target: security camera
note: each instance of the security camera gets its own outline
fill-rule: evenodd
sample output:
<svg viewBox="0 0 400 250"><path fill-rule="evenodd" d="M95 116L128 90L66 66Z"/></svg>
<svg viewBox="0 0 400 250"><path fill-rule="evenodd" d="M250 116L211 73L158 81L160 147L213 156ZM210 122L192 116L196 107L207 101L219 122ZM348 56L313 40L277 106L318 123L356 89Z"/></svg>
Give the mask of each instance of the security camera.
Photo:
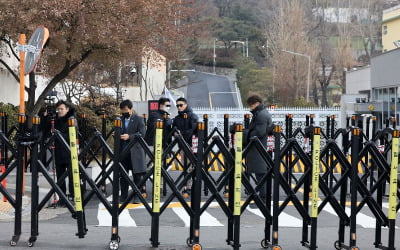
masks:
<svg viewBox="0 0 400 250"><path fill-rule="evenodd" d="M131 77L132 75L132 77L136 75L137 71L135 66L133 66L130 68L130 72L129 70Z"/></svg>

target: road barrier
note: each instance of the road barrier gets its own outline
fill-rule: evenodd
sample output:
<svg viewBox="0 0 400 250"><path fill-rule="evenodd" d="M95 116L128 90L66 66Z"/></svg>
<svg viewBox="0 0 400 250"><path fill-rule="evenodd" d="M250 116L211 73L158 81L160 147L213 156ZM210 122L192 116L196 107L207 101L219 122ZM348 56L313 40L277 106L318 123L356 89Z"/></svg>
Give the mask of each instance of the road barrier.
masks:
<svg viewBox="0 0 400 250"><path fill-rule="evenodd" d="M243 124L236 124L229 128L229 115L224 115L224 130L213 129L208 133L207 115L198 125L194 135L197 139L197 149L189 145L176 129L167 134L163 128L163 120L157 121L154 148L148 146L140 134L134 134L125 147L121 147L122 122L119 118L115 119L111 131L106 130L106 117L102 116L102 131L93 128L91 137L84 116L80 121L80 149L76 141L75 120L70 120L69 144L57 129L47 138L43 139L39 128L40 120L37 116L32 119L33 128L28 131L25 125L25 116L20 115L18 126L11 129L18 132L12 141L8 130L0 131L2 162L5 167L0 176L0 184L15 170L16 188L12 190L4 185L0 185L0 191L15 210L14 231L10 245L16 246L21 234L24 161L25 152L29 151L27 165L32 170L31 219L31 234L27 245L32 247L38 239L39 231L38 214L54 196L63 202L77 223L77 235L80 239L89 235L85 220L85 207L95 196L111 216L111 238L109 244L109 249L118 249L121 242L119 231L119 216L134 196L138 198L151 218L150 245L155 248L160 245L160 221L171 202L177 200L191 219L186 244L193 249L201 249L201 235L200 218L213 201L217 203L228 221L226 243L234 249L241 248L240 235L241 216L248 206L257 206L265 219L264 235L260 243L262 247L279 250L279 217L291 203L302 219L301 245L310 249L317 249L318 221L324 208L329 207L338 218L338 238L333 244L336 249L357 249L357 216L364 207L368 207L376 219L374 248L395 250L395 223L399 207L400 186L398 178L399 131L388 126L378 131L373 117L368 123L372 122L372 127L363 130L355 126L355 119L350 120L347 128L335 129L335 116L327 117L325 131L313 124L313 115L306 116L306 129L291 129L292 117L288 114L284 133L279 125L274 127L268 148L255 137L245 141L243 134L248 127L250 117L245 115ZM74 188L74 203L69 199L60 187L66 180L68 173L55 180L49 171L54 161L54 148L55 142L71 155L71 171ZM133 181L123 166L123 160L133 148L141 148L147 157L147 172L138 180ZM259 161L265 168L261 175L256 176L251 172L248 159L259 155ZM38 177L40 173L52 188L43 198L39 199ZM119 180L125 180L131 189L126 200L120 200L120 189ZM94 166L100 167L100 173L90 178L85 169ZM389 207L387 215L383 208L383 195L389 193ZM382 242L382 227L388 227L387 247ZM216 162L222 169L216 176L209 171ZM151 203L146 197L145 185L152 185ZM181 171L172 175L171 164L176 164ZM349 232L349 245L345 244L346 227ZM296 172L294 167L301 162L302 171ZM111 202L107 198L107 190L111 190ZM2 130L6 121L2 115ZM107 141L112 138L113 142L112 148ZM350 209L345 205L350 202Z"/></svg>

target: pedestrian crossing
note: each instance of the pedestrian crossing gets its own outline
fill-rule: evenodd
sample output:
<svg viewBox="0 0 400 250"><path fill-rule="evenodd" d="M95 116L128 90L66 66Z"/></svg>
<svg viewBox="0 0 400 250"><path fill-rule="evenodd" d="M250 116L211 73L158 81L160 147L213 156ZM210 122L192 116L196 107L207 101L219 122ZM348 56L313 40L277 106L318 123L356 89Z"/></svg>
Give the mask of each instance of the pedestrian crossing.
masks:
<svg viewBox="0 0 400 250"><path fill-rule="evenodd" d="M151 219L150 215L142 204L128 204L126 208L121 212L119 219L119 226L124 227L132 227L149 226ZM167 222L164 222L168 225L190 227L190 217L179 202L171 202L166 209L160 216L160 223L165 218ZM223 227L227 225L227 218L217 202L211 202L206 211L201 215L200 222L200 227ZM290 202L285 209L279 216L279 227L298 228L302 227L303 223L303 219ZM265 224L264 216L258 208L250 208L248 205L241 217L241 225ZM331 205L328 202L320 213L318 218L321 224L325 226L336 226L339 222L339 218ZM357 214L357 225L362 228L368 228L372 229L376 227L376 220L371 212L368 208L364 208ZM97 208L97 226L102 227L111 227L111 216L101 202ZM347 204L345 211L348 216L350 216L350 204ZM384 202L383 206L385 215L388 211L388 204ZM151 202L149 205L152 206Z"/></svg>

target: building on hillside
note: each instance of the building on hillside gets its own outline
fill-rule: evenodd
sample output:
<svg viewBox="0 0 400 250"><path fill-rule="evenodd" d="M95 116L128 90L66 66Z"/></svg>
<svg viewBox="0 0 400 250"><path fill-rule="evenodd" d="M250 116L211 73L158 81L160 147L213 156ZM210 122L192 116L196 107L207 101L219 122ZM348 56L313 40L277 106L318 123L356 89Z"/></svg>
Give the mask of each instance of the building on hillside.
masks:
<svg viewBox="0 0 400 250"><path fill-rule="evenodd" d="M385 10L384 9L381 24L382 22L382 40L383 52L385 52L398 48L400 48L400 5L398 5L391 8Z"/></svg>
<svg viewBox="0 0 400 250"><path fill-rule="evenodd" d="M314 18L321 19L325 22L330 23L359 23L366 24L374 20L378 21L378 16L372 15L372 19L368 9L364 8L339 7L335 7L323 8L319 7L313 9L313 14Z"/></svg>

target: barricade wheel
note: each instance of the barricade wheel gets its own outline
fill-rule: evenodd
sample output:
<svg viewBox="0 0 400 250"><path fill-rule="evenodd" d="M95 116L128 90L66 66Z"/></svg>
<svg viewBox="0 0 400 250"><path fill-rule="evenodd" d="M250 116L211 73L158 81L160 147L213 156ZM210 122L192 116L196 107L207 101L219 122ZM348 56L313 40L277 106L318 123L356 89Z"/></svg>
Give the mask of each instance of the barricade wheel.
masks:
<svg viewBox="0 0 400 250"><path fill-rule="evenodd" d="M109 246L110 250L117 250L119 248L119 244L118 241L112 240L111 242L110 240Z"/></svg>
<svg viewBox="0 0 400 250"><path fill-rule="evenodd" d="M192 250L201 250L202 248L202 246L201 245L197 243L198 244L194 244L192 247Z"/></svg>
<svg viewBox="0 0 400 250"><path fill-rule="evenodd" d="M340 250L341 248L341 242L339 241L335 241L334 245L335 249Z"/></svg>
<svg viewBox="0 0 400 250"><path fill-rule="evenodd" d="M35 243L36 239L36 237L30 237L27 243L28 247L33 247Z"/></svg>
<svg viewBox="0 0 400 250"><path fill-rule="evenodd" d="M189 236L186 241L186 243L188 247L192 247L193 245L193 243L191 239L190 238Z"/></svg>
<svg viewBox="0 0 400 250"><path fill-rule="evenodd" d="M269 248L268 247L268 243L264 238L261 242L261 247L265 249Z"/></svg>
<svg viewBox="0 0 400 250"><path fill-rule="evenodd" d="M12 235L12 240L10 242L10 246L16 246L19 239L19 236L14 235L13 237Z"/></svg>
<svg viewBox="0 0 400 250"><path fill-rule="evenodd" d="M351 250L360 250L356 245L355 247L351 247Z"/></svg>
<svg viewBox="0 0 400 250"><path fill-rule="evenodd" d="M282 250L282 248L278 245L274 245L276 246L272 246L271 250Z"/></svg>
<svg viewBox="0 0 400 250"><path fill-rule="evenodd" d="M121 241L121 240L120 236L118 236L117 241L119 244Z"/></svg>

